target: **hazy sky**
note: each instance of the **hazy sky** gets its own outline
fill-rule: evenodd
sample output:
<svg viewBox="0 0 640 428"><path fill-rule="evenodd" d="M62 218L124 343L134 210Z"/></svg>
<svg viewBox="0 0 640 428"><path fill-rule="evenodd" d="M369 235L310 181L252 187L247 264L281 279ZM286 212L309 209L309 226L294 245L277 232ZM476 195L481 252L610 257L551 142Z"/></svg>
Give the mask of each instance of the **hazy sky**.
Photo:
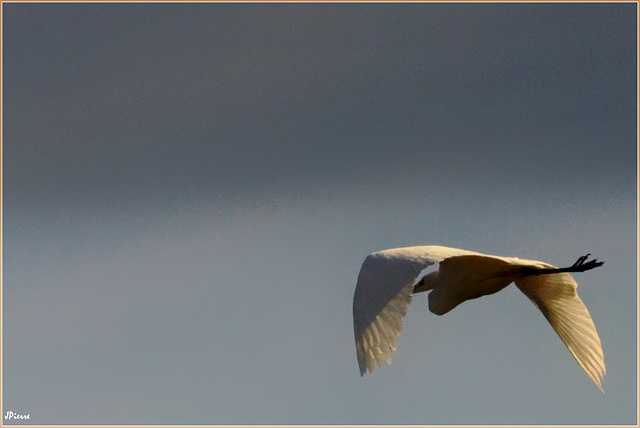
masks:
<svg viewBox="0 0 640 428"><path fill-rule="evenodd" d="M3 3L3 410L30 415L32 424L637 424L637 149L637 4L35 4ZM466 303L441 318L428 312L426 292L413 300L393 363L360 378L354 345L351 308L358 270L367 253L387 248L434 244L540 260L565 267L589 251L606 265L575 277L602 339L607 367L603 395L584 373L535 307L513 285L498 294Z"/></svg>

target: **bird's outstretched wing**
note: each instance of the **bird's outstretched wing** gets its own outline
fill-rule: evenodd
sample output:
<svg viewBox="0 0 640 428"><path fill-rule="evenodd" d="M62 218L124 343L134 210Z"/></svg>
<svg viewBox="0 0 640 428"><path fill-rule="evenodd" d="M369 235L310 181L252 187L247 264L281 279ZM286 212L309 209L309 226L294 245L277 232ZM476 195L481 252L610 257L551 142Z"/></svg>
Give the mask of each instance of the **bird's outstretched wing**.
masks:
<svg viewBox="0 0 640 428"><path fill-rule="evenodd" d="M411 301L415 279L426 267L452 256L478 253L438 246L422 246L401 248L377 252L370 255L365 259L360 271L354 296L353 309L354 329L358 361L361 374L372 371L376 365L381 366L383 361L391 364L392 352L396 350L399 336L403 327L403 321Z"/></svg>
<svg viewBox="0 0 640 428"><path fill-rule="evenodd" d="M392 352L396 350L399 336L403 327L403 321L411 301L415 279L421 271L431 263L423 263L385 256L378 254L372 254L366 258L360 271L354 296L353 307L354 330L359 368L362 375L373 370L376 364L381 367L383 360L391 364Z"/></svg>
<svg viewBox="0 0 640 428"><path fill-rule="evenodd" d="M577 284L568 273L560 273L545 275L524 277L515 281L516 286L539 308L579 364L596 385L602 390L602 380L606 371L601 342L589 312L584 304L577 294Z"/></svg>

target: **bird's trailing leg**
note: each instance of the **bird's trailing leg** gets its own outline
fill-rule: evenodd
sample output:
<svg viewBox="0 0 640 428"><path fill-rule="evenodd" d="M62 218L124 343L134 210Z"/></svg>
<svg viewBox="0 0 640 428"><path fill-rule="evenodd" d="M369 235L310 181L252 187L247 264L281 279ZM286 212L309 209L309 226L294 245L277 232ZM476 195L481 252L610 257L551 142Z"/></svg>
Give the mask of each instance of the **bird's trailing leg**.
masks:
<svg viewBox="0 0 640 428"><path fill-rule="evenodd" d="M576 262L572 266L564 268L538 268L526 267L521 269L521 274L524 276L538 275L559 273L566 272L582 272L596 268L603 265L605 262L600 262L595 259L588 261L586 261L590 255L590 252L586 255L578 258Z"/></svg>

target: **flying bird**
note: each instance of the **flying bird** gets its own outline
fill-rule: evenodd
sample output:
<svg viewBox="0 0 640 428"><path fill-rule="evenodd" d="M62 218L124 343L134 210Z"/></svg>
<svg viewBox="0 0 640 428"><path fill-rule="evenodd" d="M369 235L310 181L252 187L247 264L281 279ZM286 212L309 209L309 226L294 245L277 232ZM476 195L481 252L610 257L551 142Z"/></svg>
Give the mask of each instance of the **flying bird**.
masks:
<svg viewBox="0 0 640 428"><path fill-rule="evenodd" d="M577 294L577 284L569 273L581 272L601 266L605 262L599 262L595 259L587 261L590 254L579 258L571 267L560 268L538 261L488 255L470 251L440 246L419 246L391 249L372 253L364 259L358 278L353 303L354 331L359 368L362 376L368 371L372 372L376 365L381 367L384 360L391 365L392 352L396 350L404 319L413 294L431 290L428 299L429 311L441 316L465 301L496 293L512 282L524 293L543 314L583 370L602 391L602 380L606 371L601 342L588 310ZM427 274L416 283L416 278L427 267L436 263L440 264L438 270Z"/></svg>

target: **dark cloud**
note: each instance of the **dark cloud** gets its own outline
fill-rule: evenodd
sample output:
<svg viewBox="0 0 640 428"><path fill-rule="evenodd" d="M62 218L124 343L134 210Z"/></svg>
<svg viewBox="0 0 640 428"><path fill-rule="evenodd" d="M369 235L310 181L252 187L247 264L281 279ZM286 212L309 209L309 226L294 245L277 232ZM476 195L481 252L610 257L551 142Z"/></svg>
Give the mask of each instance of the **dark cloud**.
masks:
<svg viewBox="0 0 640 428"><path fill-rule="evenodd" d="M80 196L111 189L117 192L136 189L147 195L171 186L201 188L209 195L223 189L234 192L293 182L306 183L354 181L364 176L394 176L398 169L411 168L423 175L476 169L471 175L482 175L485 168L502 168L504 172L535 174L549 158L562 159L566 168L579 176L632 176L635 165L630 156L635 151L635 6L631 4L458 5L434 4L373 5L341 4L308 5L224 4L8 4L4 6L5 135L4 144L7 198L18 188L22 197L42 198L58 187ZM563 168L550 168L549 173L558 176Z"/></svg>

